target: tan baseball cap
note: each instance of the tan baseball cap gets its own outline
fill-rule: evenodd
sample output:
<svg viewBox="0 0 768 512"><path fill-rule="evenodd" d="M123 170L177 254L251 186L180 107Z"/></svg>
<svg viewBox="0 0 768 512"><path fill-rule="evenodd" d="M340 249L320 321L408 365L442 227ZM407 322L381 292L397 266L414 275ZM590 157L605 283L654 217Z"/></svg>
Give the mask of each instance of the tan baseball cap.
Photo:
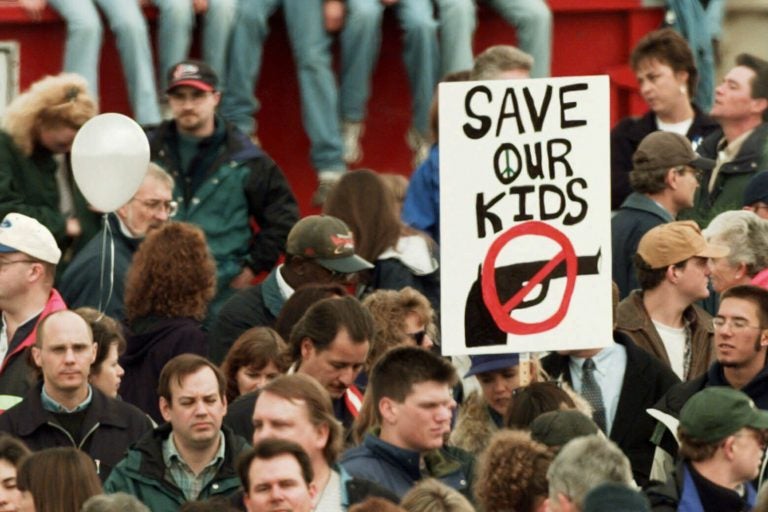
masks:
<svg viewBox="0 0 768 512"><path fill-rule="evenodd" d="M698 169L707 170L714 168L716 161L699 156L693 149L689 140L684 136L670 132L656 131L646 136L641 142L633 155L633 169L637 171L647 171L684 165L689 165Z"/></svg>
<svg viewBox="0 0 768 512"><path fill-rule="evenodd" d="M693 257L717 258L727 256L730 251L730 247L708 243L703 236L699 227L694 221L687 220L667 223L655 227L648 231L640 240L637 252L648 265L654 269L663 268L669 265L678 263Z"/></svg>
<svg viewBox="0 0 768 512"><path fill-rule="evenodd" d="M21 252L39 260L57 265L61 257L61 252L51 232L43 225L35 219L19 213L8 213L0 224L0 253L6 253Z"/></svg>
<svg viewBox="0 0 768 512"><path fill-rule="evenodd" d="M299 220L289 232L286 243L286 253L304 258L313 259L322 266L330 270L343 273L352 273L373 268L373 265L355 253L353 234L347 225L336 217L325 215L312 215Z"/></svg>

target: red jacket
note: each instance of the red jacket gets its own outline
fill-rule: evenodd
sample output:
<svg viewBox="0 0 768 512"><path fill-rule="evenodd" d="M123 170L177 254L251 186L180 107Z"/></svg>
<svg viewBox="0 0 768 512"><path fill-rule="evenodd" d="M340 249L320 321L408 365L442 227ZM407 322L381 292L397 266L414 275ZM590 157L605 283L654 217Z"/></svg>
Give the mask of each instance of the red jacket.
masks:
<svg viewBox="0 0 768 512"><path fill-rule="evenodd" d="M28 348L35 344L37 328L41 320L50 314L57 311L67 309L65 302L56 290L52 289L48 300L43 310L37 319L34 327L27 337L17 346L7 354L0 368L0 413L4 411L21 401L29 389L34 385L35 379L34 373L27 362Z"/></svg>

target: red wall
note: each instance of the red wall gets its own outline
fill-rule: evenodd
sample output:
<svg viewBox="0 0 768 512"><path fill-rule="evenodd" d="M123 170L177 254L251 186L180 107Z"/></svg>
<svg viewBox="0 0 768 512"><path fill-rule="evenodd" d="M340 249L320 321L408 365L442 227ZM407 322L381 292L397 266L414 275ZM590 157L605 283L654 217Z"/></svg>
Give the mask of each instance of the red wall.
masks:
<svg viewBox="0 0 768 512"><path fill-rule="evenodd" d="M644 108L634 92L633 78L626 65L631 47L641 36L659 25L662 14L660 9L641 8L639 0L548 0L554 14L554 43L552 71L553 76L609 74L612 80L611 107L613 123L624 115L640 113ZM257 93L262 105L258 118L260 139L264 147L285 171L299 199L303 214L310 214L309 199L315 187L315 176L308 160L308 142L301 125L298 88L284 25L280 16L273 16L273 28L264 53L263 67ZM403 137L410 122L410 95L401 58L401 34L393 15L385 16L384 39L381 57L376 69L366 131L363 138L364 158L360 165L384 172L393 172L409 175L411 155ZM15 40L19 42L21 55L20 84L22 90L45 74L55 74L61 69L65 28L58 16L48 8L40 21L32 21L13 0L0 0L0 40ZM112 36L107 35L102 53L101 71L102 111L115 111L130 114L119 60ZM475 43L476 53L494 44L515 44L514 30L489 9L481 9ZM154 19L154 10L147 9L148 18Z"/></svg>

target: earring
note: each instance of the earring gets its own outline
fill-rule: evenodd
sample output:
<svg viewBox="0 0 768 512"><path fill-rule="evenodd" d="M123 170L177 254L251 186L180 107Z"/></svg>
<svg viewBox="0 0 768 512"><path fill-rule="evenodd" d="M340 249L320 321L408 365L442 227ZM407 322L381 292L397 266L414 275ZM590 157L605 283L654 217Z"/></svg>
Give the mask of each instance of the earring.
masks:
<svg viewBox="0 0 768 512"><path fill-rule="evenodd" d="M687 88L685 85L681 84L680 87L680 92L682 95L686 95L687 93Z"/></svg>

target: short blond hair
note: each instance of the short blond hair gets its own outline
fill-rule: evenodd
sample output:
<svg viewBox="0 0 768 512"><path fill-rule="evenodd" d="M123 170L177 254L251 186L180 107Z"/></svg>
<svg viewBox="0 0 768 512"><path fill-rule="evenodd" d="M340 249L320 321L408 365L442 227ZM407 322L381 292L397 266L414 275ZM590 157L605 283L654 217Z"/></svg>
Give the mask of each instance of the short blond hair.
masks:
<svg viewBox="0 0 768 512"><path fill-rule="evenodd" d="M475 59L474 64L470 77L471 80L490 80L497 79L502 73L515 70L522 70L530 72L533 66L534 60L532 56L521 50L511 45L497 45L489 48L478 55Z"/></svg>
<svg viewBox="0 0 768 512"><path fill-rule="evenodd" d="M467 498L456 490L433 478L429 478L420 481L405 494L401 502L401 506L408 512L473 512L475 510Z"/></svg>

